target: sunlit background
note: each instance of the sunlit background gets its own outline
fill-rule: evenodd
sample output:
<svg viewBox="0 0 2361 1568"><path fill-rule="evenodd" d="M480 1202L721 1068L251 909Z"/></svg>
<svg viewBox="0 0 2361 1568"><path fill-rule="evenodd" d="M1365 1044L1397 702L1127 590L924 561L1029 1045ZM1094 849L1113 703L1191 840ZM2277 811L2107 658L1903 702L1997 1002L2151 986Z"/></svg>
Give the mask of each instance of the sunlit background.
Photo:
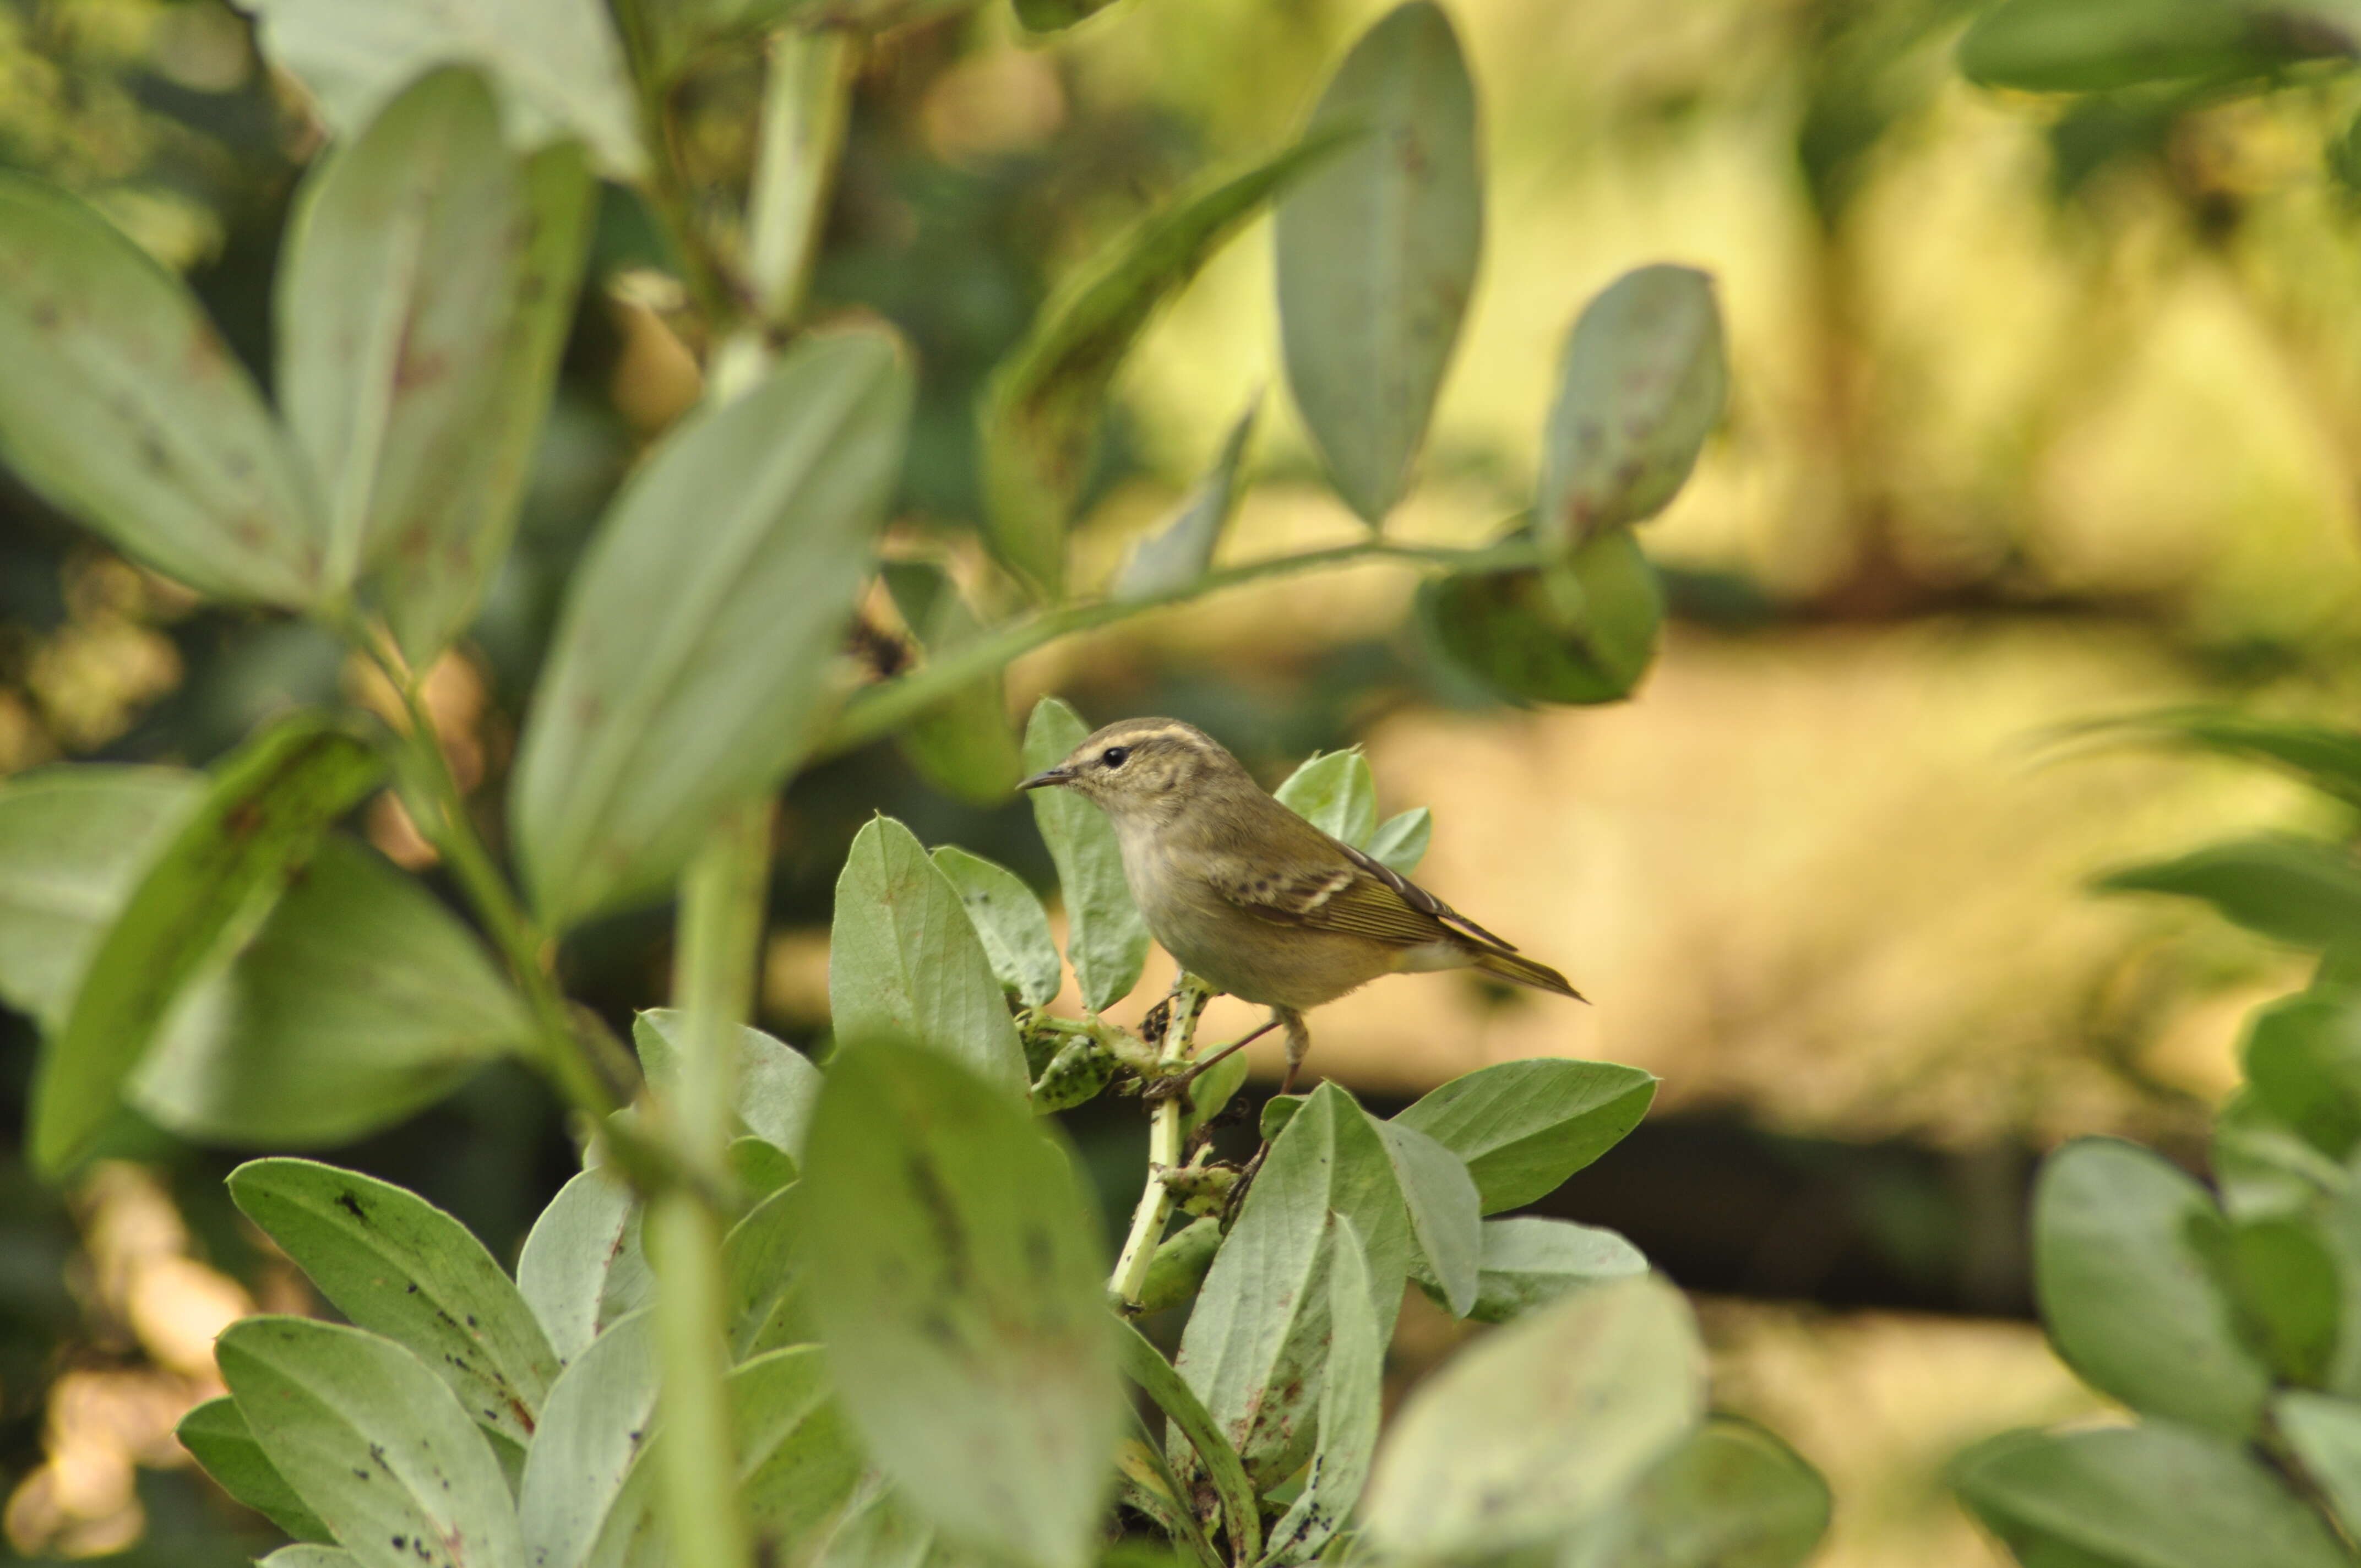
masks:
<svg viewBox="0 0 2361 1568"><path fill-rule="evenodd" d="M1436 666L1411 614L1415 580L1390 565L1255 587L1045 650L1012 672L1013 712L1056 691L1094 720L1165 711L1206 726L1272 783L1312 749L1365 745L1387 810L1430 805L1438 826L1420 880L1571 976L1588 1007L1441 975L1386 981L1315 1016L1315 1069L1380 1102L1493 1060L1553 1052L1638 1063L1664 1079L1651 1124L1565 1191L1562 1212L1623 1227L1702 1301L1721 1403L1784 1432L1836 1488L1828 1568L1963 1568L2003 1561L1949 1502L1941 1466L1967 1441L2096 1409L2032 1326L2023 1245L2024 1186L2041 1150L2077 1132L2125 1131L2195 1160L2251 1004L2303 981L2297 959L2187 906L2093 895L2093 873L2320 810L2254 771L2132 747L2086 721L2200 700L2316 717L2350 712L2361 577L2361 220L2320 165L2322 140L2354 107L2323 88L2224 104L2096 99L2073 111L1966 85L1949 56L1970 6L1927 0L1449 0L1480 82L1490 175L1485 268L1403 532L1469 540L1499 530L1530 495L1559 342L1581 302L1631 264L1677 259L1712 271L1732 331L1732 411L1691 487L1643 535L1675 607L1660 661L1632 702L1592 709L1504 709ZM972 400L1050 285L1115 230L1196 172L1278 145L1376 0L1129 0L1049 49L1026 48L1000 6L887 39L865 66L818 294L893 319L916 345L926 389L896 528L972 555ZM62 1198L39 1191L14 1155L32 1035L12 1017L0 1038L0 1474L7 1544L22 1555L229 1563L270 1538L184 1465L169 1429L213 1383L210 1335L252 1304L305 1310L303 1288L220 1196L232 1153L156 1144ZM298 94L259 70L244 19L216 0L0 0L0 159L82 192L196 286L249 363L266 367L270 269L292 180L318 139ZM65 757L209 759L279 706L365 685L323 634L270 616L214 610L111 555L0 474L0 772ZM631 199L612 191L519 548L467 652L437 669L432 696L469 783L497 787L562 574L634 449L697 395L660 241ZM1235 242L1156 325L1127 369L1080 552L1086 581L1170 509L1250 399L1264 408L1234 556L1356 537L1291 417L1278 361L1267 225ZM1025 807L975 808L929 790L888 745L808 773L788 800L763 986L764 1022L803 1045L825 1034L829 891L852 830L875 809L1049 879ZM522 1071L498 1069L411 1124L336 1157L421 1188L508 1257L572 1158L555 1107ZM567 952L568 983L619 1020L664 992L662 912L597 927ZM752 82L715 70L691 86L686 149L718 192L743 177ZM1121 1212L1138 1168L1136 1111L1077 1123ZM1394 1348L1399 1385L1465 1331L1413 1309ZM432 858L390 804L370 813L372 839L407 865Z"/></svg>

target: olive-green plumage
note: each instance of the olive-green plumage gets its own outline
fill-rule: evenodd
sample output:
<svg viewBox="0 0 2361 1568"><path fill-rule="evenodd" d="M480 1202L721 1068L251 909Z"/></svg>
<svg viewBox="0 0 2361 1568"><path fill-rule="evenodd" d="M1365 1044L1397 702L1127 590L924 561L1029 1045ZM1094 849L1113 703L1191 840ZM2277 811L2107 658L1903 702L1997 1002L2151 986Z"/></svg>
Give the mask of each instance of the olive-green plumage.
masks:
<svg viewBox="0 0 2361 1568"><path fill-rule="evenodd" d="M1068 787L1102 806L1115 826L1130 889L1155 938L1186 970L1232 995L1270 1007L1288 1029L1290 1073L1306 1043L1301 1014L1385 974L1470 967L1504 980L1579 999L1565 979L1364 853L1325 834L1267 794L1226 751L1203 732L1171 718L1119 721L1093 733L1060 765L1027 782L1025 787Z"/></svg>

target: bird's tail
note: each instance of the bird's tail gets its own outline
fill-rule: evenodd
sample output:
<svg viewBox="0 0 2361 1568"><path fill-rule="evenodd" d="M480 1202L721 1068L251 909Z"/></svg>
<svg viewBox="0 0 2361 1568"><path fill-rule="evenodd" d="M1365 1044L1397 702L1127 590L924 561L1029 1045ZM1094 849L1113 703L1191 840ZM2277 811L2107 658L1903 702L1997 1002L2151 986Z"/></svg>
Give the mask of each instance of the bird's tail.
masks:
<svg viewBox="0 0 2361 1568"><path fill-rule="evenodd" d="M1484 973L1516 983L1565 996L1579 1001L1587 1001L1564 977L1552 968L1515 952L1480 946L1474 952L1473 967Z"/></svg>

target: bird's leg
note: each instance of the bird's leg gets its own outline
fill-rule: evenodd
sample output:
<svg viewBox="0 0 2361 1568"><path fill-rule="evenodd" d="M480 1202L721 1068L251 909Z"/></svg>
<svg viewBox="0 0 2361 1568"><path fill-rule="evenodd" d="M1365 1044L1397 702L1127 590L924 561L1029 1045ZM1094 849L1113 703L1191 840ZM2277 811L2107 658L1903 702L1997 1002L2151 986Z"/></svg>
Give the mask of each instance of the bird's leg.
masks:
<svg viewBox="0 0 2361 1568"><path fill-rule="evenodd" d="M1198 1078L1213 1067L1282 1024L1283 1020L1277 1009L1272 1018L1246 1036L1193 1064L1186 1072L1155 1082L1143 1092L1143 1098L1152 1102L1167 1099L1185 1093Z"/></svg>
<svg viewBox="0 0 2361 1568"><path fill-rule="evenodd" d="M1301 1012L1289 1008L1274 1008L1271 1026L1281 1025L1285 1026L1286 1070L1279 1093L1284 1095L1291 1092L1295 1078L1311 1043L1306 1020Z"/></svg>

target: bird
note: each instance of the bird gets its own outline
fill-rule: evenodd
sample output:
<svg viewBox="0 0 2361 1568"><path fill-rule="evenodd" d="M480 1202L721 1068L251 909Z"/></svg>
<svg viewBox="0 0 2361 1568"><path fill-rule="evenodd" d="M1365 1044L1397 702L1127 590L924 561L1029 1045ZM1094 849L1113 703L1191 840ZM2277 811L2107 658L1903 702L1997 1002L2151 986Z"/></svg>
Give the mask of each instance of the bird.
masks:
<svg viewBox="0 0 2361 1568"><path fill-rule="evenodd" d="M1218 991L1270 1009L1271 1019L1253 1033L1194 1064L1179 1086L1273 1028L1285 1028L1287 1072L1280 1092L1289 1092L1311 1042L1304 1014L1386 974L1467 968L1520 985L1584 1001L1561 973L1531 958L1377 860L1325 833L1267 793L1231 753L1205 731L1170 718L1137 718L1109 724L1088 736L1059 764L1021 782L1021 789L1064 788L1099 806L1112 823L1130 892L1152 936L1183 968Z"/></svg>

